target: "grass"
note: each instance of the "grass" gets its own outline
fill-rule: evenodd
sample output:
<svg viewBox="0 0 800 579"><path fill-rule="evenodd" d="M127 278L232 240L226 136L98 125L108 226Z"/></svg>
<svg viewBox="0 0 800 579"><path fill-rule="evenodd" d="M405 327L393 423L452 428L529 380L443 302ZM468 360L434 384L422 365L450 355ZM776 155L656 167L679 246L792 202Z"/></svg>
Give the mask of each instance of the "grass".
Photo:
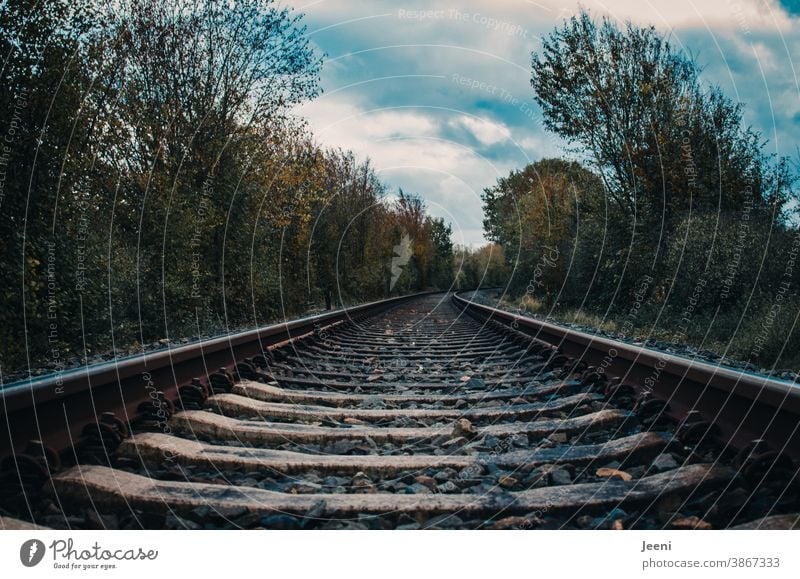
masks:
<svg viewBox="0 0 800 579"><path fill-rule="evenodd" d="M590 309L553 305L527 294L515 299L506 299L501 302L500 307L516 309L557 322L578 325L605 331L629 338L685 345L729 359L750 362L755 368L800 371L800 327L793 327L800 312L800 297L791 296L778 303L777 314L775 300L751 302L747 308L735 308L718 314L703 312L696 314L687 325L680 312L673 312L659 304L644 304L633 320L624 313L604 315Z"/></svg>

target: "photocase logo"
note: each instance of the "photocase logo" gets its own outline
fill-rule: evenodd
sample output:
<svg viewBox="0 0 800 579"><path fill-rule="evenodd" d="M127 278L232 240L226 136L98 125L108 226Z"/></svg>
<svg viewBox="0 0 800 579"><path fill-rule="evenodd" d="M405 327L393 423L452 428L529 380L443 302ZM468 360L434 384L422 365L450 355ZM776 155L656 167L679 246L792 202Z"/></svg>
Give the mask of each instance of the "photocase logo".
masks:
<svg viewBox="0 0 800 579"><path fill-rule="evenodd" d="M391 261L391 276L390 291L393 289L401 274L402 274L403 268L409 261L413 253L412 245L412 241L408 233L403 233L399 244L394 246L394 255Z"/></svg>
<svg viewBox="0 0 800 579"><path fill-rule="evenodd" d="M23 565L27 567L33 567L40 563L45 554L45 546L43 542L37 539L30 539L23 543L20 549L20 559Z"/></svg>

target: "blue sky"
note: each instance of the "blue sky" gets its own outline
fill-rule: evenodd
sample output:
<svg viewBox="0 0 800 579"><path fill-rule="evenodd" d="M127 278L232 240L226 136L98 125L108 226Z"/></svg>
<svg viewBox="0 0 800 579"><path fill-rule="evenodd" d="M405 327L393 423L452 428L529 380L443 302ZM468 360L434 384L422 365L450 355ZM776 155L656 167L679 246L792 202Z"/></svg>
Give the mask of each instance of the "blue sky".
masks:
<svg viewBox="0 0 800 579"><path fill-rule="evenodd" d="M326 57L322 75L323 95L300 109L321 144L353 149L361 158L370 157L385 183L425 197L431 213L452 222L455 242L476 245L484 243L480 192L510 171L543 157L564 155L563 144L544 130L530 85L530 55L540 47L541 38L582 5L596 16L608 15L620 22L655 25L703 65L703 81L720 85L728 95L746 104L745 118L769 140L768 150L796 157L800 123L800 0L582 0L511 0L444 2L347 2L340 0L294 0L285 3L304 13L310 39Z"/></svg>

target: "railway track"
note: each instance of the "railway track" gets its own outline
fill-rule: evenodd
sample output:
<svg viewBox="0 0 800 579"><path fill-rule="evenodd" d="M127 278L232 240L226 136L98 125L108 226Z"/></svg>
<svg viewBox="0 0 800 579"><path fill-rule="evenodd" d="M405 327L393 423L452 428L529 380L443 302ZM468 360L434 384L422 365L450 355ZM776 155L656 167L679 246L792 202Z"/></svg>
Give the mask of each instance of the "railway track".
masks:
<svg viewBox="0 0 800 579"><path fill-rule="evenodd" d="M727 373L719 381L675 361L660 369L658 384L642 388L642 367L651 361L641 352L635 357L624 345L593 340L441 293L387 302L359 310L360 320L334 313L284 330L252 334L241 351L223 347L232 369L209 372L202 345L178 358L184 366L167 387L118 403L117 414L103 413L79 429L68 420L40 437L56 443L9 441L14 451L3 461L0 485L0 527L34 523L55 528L343 528L366 529L485 528L509 529L786 528L798 525L798 478L796 433L785 429L797 416L795 395L768 380L761 385L762 396L749 397L756 378L742 378L731 388ZM736 403L716 416L709 409L725 389ZM36 405L24 406L17 391L4 402L21 416ZM130 375L110 381L118 392L123 381L142 381L142 368L131 367ZM98 380L84 392L108 400ZM57 416L51 398L40 398L45 415ZM751 402L745 419L739 397Z"/></svg>

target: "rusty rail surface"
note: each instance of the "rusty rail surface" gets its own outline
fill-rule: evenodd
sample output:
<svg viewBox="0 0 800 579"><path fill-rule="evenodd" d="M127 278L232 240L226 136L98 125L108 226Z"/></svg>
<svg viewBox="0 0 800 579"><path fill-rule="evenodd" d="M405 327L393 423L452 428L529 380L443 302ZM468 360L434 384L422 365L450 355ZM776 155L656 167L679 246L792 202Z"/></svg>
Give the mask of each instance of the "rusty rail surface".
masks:
<svg viewBox="0 0 800 579"><path fill-rule="evenodd" d="M391 307L429 293L428 292L381 300L287 322L106 362L8 384L0 392L0 456L24 449L32 439L58 453L74 447L84 428L98 423L98 417L112 413L126 424L143 411L152 413L157 420L162 404L169 404L179 397L179 388L196 380L208 383L234 372L249 372L254 357L264 356L270 346L299 337L341 322L377 314Z"/></svg>
<svg viewBox="0 0 800 579"><path fill-rule="evenodd" d="M649 394L667 404L665 410L672 417L683 420L689 415L698 416L711 425L714 436L737 449L743 449L756 444L766 445L773 450L796 458L800 456L800 388L794 383L734 369L614 340L508 312L468 300L462 293L453 295L454 302L470 315L482 321L493 320L556 348L561 354L580 361L600 373L615 378L619 384L632 386L639 394Z"/></svg>
<svg viewBox="0 0 800 579"><path fill-rule="evenodd" d="M788 384L586 334L479 305L457 295L432 292L383 301L88 368L11 387L4 394L8 454L0 461L0 528L135 529L271 528L276 529L619 529L800 528L799 468L796 460L797 392Z"/></svg>

